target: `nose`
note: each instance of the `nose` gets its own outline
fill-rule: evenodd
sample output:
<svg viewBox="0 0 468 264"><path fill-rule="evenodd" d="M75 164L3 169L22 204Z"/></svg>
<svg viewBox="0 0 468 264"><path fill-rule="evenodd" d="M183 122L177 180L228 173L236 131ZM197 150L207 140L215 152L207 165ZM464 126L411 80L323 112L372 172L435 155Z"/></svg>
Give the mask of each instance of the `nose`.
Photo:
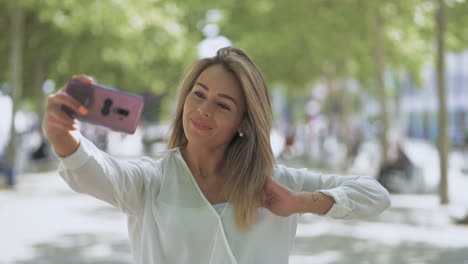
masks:
<svg viewBox="0 0 468 264"><path fill-rule="evenodd" d="M199 111L200 115L207 117L210 117L212 112L211 111L209 102L205 102L201 104L200 104L198 108L198 113Z"/></svg>

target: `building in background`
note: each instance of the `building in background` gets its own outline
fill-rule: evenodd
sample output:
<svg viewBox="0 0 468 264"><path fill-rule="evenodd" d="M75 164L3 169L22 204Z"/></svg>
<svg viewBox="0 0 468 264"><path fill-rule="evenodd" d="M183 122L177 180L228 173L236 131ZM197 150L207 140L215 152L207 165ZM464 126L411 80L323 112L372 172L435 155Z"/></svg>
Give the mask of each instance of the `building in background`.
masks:
<svg viewBox="0 0 468 264"><path fill-rule="evenodd" d="M438 99L436 70L432 67L426 67L423 72L423 82L422 87L417 87L410 78L405 79L401 84L401 88L399 93L400 101L400 110L403 118L403 122L406 136L416 138L425 139L435 143L437 139L438 129ZM446 57L446 73L447 105L449 116L449 135L453 148L460 148L468 144L468 51L461 53L449 53Z"/></svg>

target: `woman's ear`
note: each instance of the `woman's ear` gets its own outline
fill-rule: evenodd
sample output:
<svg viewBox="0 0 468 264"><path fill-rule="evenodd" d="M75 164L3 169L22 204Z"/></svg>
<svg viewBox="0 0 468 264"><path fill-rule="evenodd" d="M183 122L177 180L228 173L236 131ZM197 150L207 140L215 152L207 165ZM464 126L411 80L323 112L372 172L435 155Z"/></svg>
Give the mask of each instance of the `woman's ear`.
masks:
<svg viewBox="0 0 468 264"><path fill-rule="evenodd" d="M244 118L241 122L241 124L239 126L237 131L240 137L243 137L245 134L245 120Z"/></svg>

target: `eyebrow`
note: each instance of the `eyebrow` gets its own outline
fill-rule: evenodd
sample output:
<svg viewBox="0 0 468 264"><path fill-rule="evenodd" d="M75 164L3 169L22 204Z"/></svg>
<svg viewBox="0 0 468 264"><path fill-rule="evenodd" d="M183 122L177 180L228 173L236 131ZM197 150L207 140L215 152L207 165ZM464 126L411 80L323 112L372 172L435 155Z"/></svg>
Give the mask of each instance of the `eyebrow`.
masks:
<svg viewBox="0 0 468 264"><path fill-rule="evenodd" d="M221 97L225 98L232 101L236 106L238 105L235 99L229 95L226 94L218 93L218 96ZM200 82L196 82L195 85L199 85L200 86L206 90L209 91L209 88L204 84Z"/></svg>

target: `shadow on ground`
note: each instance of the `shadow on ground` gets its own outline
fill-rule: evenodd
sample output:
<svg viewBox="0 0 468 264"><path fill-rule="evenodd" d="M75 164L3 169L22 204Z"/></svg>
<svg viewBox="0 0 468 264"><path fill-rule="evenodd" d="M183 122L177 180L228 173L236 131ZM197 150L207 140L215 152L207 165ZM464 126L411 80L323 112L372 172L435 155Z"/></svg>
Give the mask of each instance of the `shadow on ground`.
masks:
<svg viewBox="0 0 468 264"><path fill-rule="evenodd" d="M296 238L294 250L291 255L307 256L314 255L318 256L322 255L320 263L349 263L347 264L357 263L361 264L366 263L423 263L427 264L458 263L468 263L468 248L462 248L457 249L436 247L423 243L415 243L405 242L395 246L391 246L367 240L363 240L350 237L344 237L333 235L322 235L324 236Z"/></svg>
<svg viewBox="0 0 468 264"><path fill-rule="evenodd" d="M33 258L15 262L15 264L72 264L128 264L132 263L132 259L130 249L127 240L122 240L111 234L94 234L88 233L86 234L67 234L60 237L49 243L41 243L33 246L36 253Z"/></svg>

